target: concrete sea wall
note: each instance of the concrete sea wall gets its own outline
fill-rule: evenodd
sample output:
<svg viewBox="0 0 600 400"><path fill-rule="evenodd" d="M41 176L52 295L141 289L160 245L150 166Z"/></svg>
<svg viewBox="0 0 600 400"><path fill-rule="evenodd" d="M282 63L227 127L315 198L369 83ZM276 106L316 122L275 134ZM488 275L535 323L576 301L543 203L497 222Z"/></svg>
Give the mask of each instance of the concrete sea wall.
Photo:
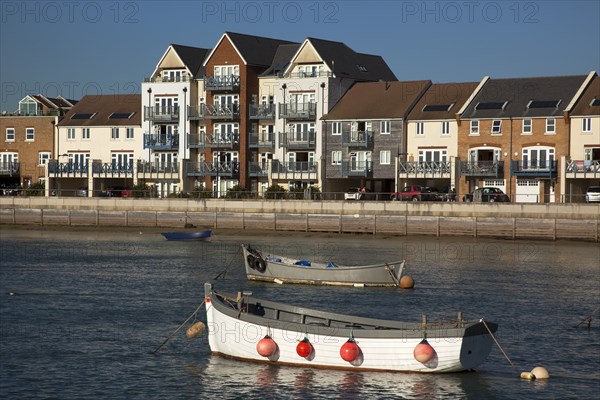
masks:
<svg viewBox="0 0 600 400"><path fill-rule="evenodd" d="M600 204L508 204L377 202L266 200L190 199L62 198L30 197L2 197L0 201L0 224L58 225L73 226L110 226L183 228L187 222L201 228L255 230L360 233L398 235L461 236L518 239L570 239L599 242L600 232Z"/></svg>

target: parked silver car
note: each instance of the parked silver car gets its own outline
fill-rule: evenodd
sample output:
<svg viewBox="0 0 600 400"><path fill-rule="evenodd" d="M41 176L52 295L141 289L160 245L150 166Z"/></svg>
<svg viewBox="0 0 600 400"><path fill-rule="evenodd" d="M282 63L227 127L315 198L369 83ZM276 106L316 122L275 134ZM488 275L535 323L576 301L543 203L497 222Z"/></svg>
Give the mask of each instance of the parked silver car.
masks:
<svg viewBox="0 0 600 400"><path fill-rule="evenodd" d="M600 186L589 186L586 192L586 202L589 203L596 202L600 202Z"/></svg>

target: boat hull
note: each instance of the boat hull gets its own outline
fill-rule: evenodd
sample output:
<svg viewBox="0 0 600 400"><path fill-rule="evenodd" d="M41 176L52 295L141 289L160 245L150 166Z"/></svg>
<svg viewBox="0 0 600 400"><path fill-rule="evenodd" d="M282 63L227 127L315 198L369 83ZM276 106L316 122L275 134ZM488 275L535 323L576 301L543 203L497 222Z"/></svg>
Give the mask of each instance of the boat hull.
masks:
<svg viewBox="0 0 600 400"><path fill-rule="evenodd" d="M318 263L312 262L310 266L296 265L304 261L283 257L266 255L243 244L244 260L247 278L251 280L274 281L278 280L282 283L292 283L326 285L345 285L350 286L354 285L377 286L399 286L399 282L404 272L405 261L398 261L382 264L363 266L341 266L328 263Z"/></svg>
<svg viewBox="0 0 600 400"><path fill-rule="evenodd" d="M174 241L191 240L209 240L212 236L212 230L204 230L206 231L188 232L162 232L161 234L165 239Z"/></svg>
<svg viewBox="0 0 600 400"><path fill-rule="evenodd" d="M428 341L434 350L434 356L425 364L414 359L413 351L423 338L424 332L420 325L331 314L295 307L283 308L278 304L276 314L279 318L267 318L244 312L244 304L252 309L252 303L264 308L268 316L274 303L257 299L243 298L241 312L208 291L206 298L207 323L209 331L209 344L212 353L240 360L309 367L335 369L433 373L456 372L475 368L485 361L492 348L492 337L481 321L470 323L457 321L453 324L427 327L426 332ZM357 358L349 362L341 358L340 349L352 336L360 350ZM261 356L257 350L257 343L268 334L276 343L276 351L268 357ZM306 337L314 348L308 357L300 357L296 351L296 345ZM330 321L329 325L313 323L300 323L284 320L296 317L317 321L319 319ZM497 327L494 323L487 323L490 330L495 331ZM378 328L367 328L365 324L372 324ZM344 322L337 327L333 321Z"/></svg>

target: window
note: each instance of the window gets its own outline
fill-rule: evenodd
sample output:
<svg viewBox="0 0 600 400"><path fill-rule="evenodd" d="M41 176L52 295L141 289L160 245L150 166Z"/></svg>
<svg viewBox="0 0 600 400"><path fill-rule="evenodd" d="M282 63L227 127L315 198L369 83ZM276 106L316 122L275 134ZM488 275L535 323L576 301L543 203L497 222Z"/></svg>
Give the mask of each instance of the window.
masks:
<svg viewBox="0 0 600 400"><path fill-rule="evenodd" d="M33 141L35 138L35 129L33 128L26 128L26 141Z"/></svg>
<svg viewBox="0 0 600 400"><path fill-rule="evenodd" d="M582 132L591 132L591 122L592 122L591 118L587 117L582 119Z"/></svg>
<svg viewBox="0 0 600 400"><path fill-rule="evenodd" d="M128 128L126 128L126 139L134 139L134 128L130 127Z"/></svg>
<svg viewBox="0 0 600 400"><path fill-rule="evenodd" d="M127 169L133 165L133 153L113 153L112 152L111 157L112 166L119 169L123 170Z"/></svg>
<svg viewBox="0 0 600 400"><path fill-rule="evenodd" d="M423 135L424 135L424 123L422 122L417 122L416 127L416 135L420 136Z"/></svg>
<svg viewBox="0 0 600 400"><path fill-rule="evenodd" d="M524 119L522 122L522 134L531 134L532 132L532 120L530 119Z"/></svg>
<svg viewBox="0 0 600 400"><path fill-rule="evenodd" d="M67 140L74 140L75 138L75 129L73 128L68 128L67 131Z"/></svg>
<svg viewBox="0 0 600 400"><path fill-rule="evenodd" d="M90 128L82 128L82 139L87 140L91 139L90 138ZM75 137L75 135L73 131L73 140ZM73 130L74 132L74 129Z"/></svg>
<svg viewBox="0 0 600 400"><path fill-rule="evenodd" d="M42 166L47 164L51 157L51 153L49 152L39 152L39 158L38 165Z"/></svg>
<svg viewBox="0 0 600 400"><path fill-rule="evenodd" d="M15 129L13 128L6 128L6 141L14 141L15 139Z"/></svg>
<svg viewBox="0 0 600 400"><path fill-rule="evenodd" d="M501 134L501 127L502 121L500 120L493 120L491 131L492 134L496 134L497 135Z"/></svg>
<svg viewBox="0 0 600 400"><path fill-rule="evenodd" d="M434 162L447 162L447 149L427 149L418 151L419 163Z"/></svg>
<svg viewBox="0 0 600 400"><path fill-rule="evenodd" d="M333 122L332 125L332 135L341 135L342 131L342 123L340 122Z"/></svg>
<svg viewBox="0 0 600 400"><path fill-rule="evenodd" d="M391 132L391 121L387 120L385 120L380 122L380 133L383 134L390 134Z"/></svg>
<svg viewBox="0 0 600 400"><path fill-rule="evenodd" d="M380 153L380 165L389 165L391 162L391 151L387 150L382 150Z"/></svg>
<svg viewBox="0 0 600 400"><path fill-rule="evenodd" d="M555 133L555 118L547 118L546 121L546 132L547 134L551 134Z"/></svg>
<svg viewBox="0 0 600 400"><path fill-rule="evenodd" d="M239 65L223 65L219 66L215 66L214 69L214 75L217 76L229 76L233 75L235 76L239 76Z"/></svg>
<svg viewBox="0 0 600 400"><path fill-rule="evenodd" d="M37 115L38 113L37 104L35 100L28 96L26 98L19 102L19 115L24 116L28 116Z"/></svg>
<svg viewBox="0 0 600 400"><path fill-rule="evenodd" d="M115 140L118 139L119 139L119 128L115 127L111 128L111 139Z"/></svg>
<svg viewBox="0 0 600 400"><path fill-rule="evenodd" d="M473 135L479 135L479 121L477 120L471 120L470 129L470 134Z"/></svg>
<svg viewBox="0 0 600 400"><path fill-rule="evenodd" d="M342 157L342 152L340 151L332 151L332 165L341 165Z"/></svg>
<svg viewBox="0 0 600 400"><path fill-rule="evenodd" d="M536 169L547 170L553 167L554 162L555 158L555 150L553 147L543 146L534 146L530 147L523 148L522 153L522 169Z"/></svg>
<svg viewBox="0 0 600 400"><path fill-rule="evenodd" d="M449 135L450 133L450 122L448 121L442 121L442 135Z"/></svg>

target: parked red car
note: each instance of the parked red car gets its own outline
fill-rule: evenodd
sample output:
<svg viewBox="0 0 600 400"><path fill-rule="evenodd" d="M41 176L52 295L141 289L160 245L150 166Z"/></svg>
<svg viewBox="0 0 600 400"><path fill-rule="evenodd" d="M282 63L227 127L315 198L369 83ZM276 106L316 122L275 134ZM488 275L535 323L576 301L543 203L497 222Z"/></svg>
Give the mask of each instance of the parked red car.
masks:
<svg viewBox="0 0 600 400"><path fill-rule="evenodd" d="M391 200L408 201L443 201L443 196L434 188L424 186L412 185L405 187L402 191L395 193L391 193Z"/></svg>

